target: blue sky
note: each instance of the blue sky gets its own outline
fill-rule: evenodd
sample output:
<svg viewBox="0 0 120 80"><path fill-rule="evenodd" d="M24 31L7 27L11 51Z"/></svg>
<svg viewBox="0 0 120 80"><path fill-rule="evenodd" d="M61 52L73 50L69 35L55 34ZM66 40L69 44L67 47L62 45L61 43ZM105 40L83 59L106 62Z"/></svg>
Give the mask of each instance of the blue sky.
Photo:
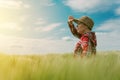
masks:
<svg viewBox="0 0 120 80"><path fill-rule="evenodd" d="M71 15L75 17L76 18L80 18L80 17L85 15L90 17L94 20L95 24L93 29L96 33L98 42L97 50L99 51L104 50L120 50L120 39L119 35L120 27L119 28L120 22L120 0L89 0L91 1L85 0L0 0L0 48L0 52L12 54L10 53L29 54L35 53L33 54L50 53L58 53L73 52L74 47L78 39L75 38L70 32L69 28L67 24L68 16Z"/></svg>

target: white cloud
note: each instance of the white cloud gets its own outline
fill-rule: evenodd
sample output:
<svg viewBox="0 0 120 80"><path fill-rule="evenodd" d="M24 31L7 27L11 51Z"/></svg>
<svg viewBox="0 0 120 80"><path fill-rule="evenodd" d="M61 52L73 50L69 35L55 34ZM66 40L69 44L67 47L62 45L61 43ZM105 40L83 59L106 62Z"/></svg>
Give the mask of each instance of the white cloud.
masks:
<svg viewBox="0 0 120 80"><path fill-rule="evenodd" d="M38 27L34 29L38 31L45 32L50 31L56 28L57 27L58 27L63 23L55 23L42 27Z"/></svg>
<svg viewBox="0 0 120 80"><path fill-rule="evenodd" d="M66 36L62 38L62 40L67 41L73 41L73 39L71 37L67 36Z"/></svg>
<svg viewBox="0 0 120 80"><path fill-rule="evenodd" d="M32 7L28 4L23 4L23 7L26 8L30 8Z"/></svg>
<svg viewBox="0 0 120 80"><path fill-rule="evenodd" d="M118 7L115 11L116 14L119 15L120 15L120 7Z"/></svg>
<svg viewBox="0 0 120 80"><path fill-rule="evenodd" d="M60 31L66 31L66 29L65 28L61 28Z"/></svg>
<svg viewBox="0 0 120 80"><path fill-rule="evenodd" d="M47 23L44 19L40 18L36 20L35 24L38 25L45 25Z"/></svg>
<svg viewBox="0 0 120 80"><path fill-rule="evenodd" d="M101 31L111 31L111 32L115 31L119 31L120 29L119 24L120 26L120 18L116 19L111 19L105 22L99 26L96 30Z"/></svg>
<svg viewBox="0 0 120 80"><path fill-rule="evenodd" d="M19 0L20 1L10 0L0 0L0 7L2 8L15 9L19 9L23 7L26 8L30 8L30 5L28 4L26 4Z"/></svg>
<svg viewBox="0 0 120 80"><path fill-rule="evenodd" d="M28 21L28 19L32 16L28 14L24 15L19 16L19 21L22 22Z"/></svg>
<svg viewBox="0 0 120 80"><path fill-rule="evenodd" d="M47 26L44 28L43 27L43 31L50 31L57 27L58 27L62 24L60 23L54 23L52 24L51 24Z"/></svg>
<svg viewBox="0 0 120 80"><path fill-rule="evenodd" d="M52 53L61 53L68 52L72 52L74 47L74 41L67 42L63 40L59 40L47 39L43 38L45 39L32 39L17 37L10 36L0 35L0 45L1 43L0 48L1 52L4 52L9 54L13 53L11 54L33 54L31 53L37 54Z"/></svg>
<svg viewBox="0 0 120 80"><path fill-rule="evenodd" d="M119 1L117 0L112 1L106 0L102 1L104 0L89 0L91 1L85 0L65 0L64 3L64 4L68 6L74 10L78 12L91 12L102 11L112 8L110 6L114 5L112 4L119 4L117 2Z"/></svg>
<svg viewBox="0 0 120 80"><path fill-rule="evenodd" d="M4 23L0 23L0 30L16 30L21 31L22 29L22 27L18 26L18 24L14 22L6 22Z"/></svg>
<svg viewBox="0 0 120 80"><path fill-rule="evenodd" d="M62 25L62 23L51 23L51 24L47 22L46 20L44 20L43 18L38 18L35 22L36 25L38 26L36 28L34 28L36 31L47 32L47 31L50 31L56 28L56 27L58 27ZM38 27L39 26L39 27Z"/></svg>
<svg viewBox="0 0 120 80"><path fill-rule="evenodd" d="M120 18L116 19L112 19L105 22L99 26L96 30L97 31L103 31L101 32L97 32L98 45L98 49L101 50L120 50L120 44L119 43L120 39L119 35L120 29L119 24L120 26Z"/></svg>

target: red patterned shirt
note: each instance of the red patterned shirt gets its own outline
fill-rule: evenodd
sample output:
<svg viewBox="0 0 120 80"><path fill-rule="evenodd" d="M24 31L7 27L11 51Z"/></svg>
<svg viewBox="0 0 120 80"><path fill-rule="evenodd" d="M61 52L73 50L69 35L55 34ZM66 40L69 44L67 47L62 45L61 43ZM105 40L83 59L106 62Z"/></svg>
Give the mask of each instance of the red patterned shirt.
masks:
<svg viewBox="0 0 120 80"><path fill-rule="evenodd" d="M87 52L91 51L93 50L89 50L89 47L92 47L90 48L98 46L97 45L96 36L94 32L90 32L83 34L80 38L80 39L77 43L75 48L76 52L79 48L80 49L82 50L82 54L83 52L87 54ZM90 42L90 46L89 44Z"/></svg>

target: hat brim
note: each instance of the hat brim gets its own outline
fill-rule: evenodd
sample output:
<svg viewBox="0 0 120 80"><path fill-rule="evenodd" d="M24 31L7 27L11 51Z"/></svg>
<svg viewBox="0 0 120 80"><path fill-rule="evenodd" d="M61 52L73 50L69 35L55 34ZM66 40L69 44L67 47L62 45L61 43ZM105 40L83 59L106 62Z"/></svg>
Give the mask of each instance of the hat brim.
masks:
<svg viewBox="0 0 120 80"><path fill-rule="evenodd" d="M81 25L81 23L85 25L91 30L91 28L83 22L78 19L74 19L74 22L79 25L80 23Z"/></svg>
<svg viewBox="0 0 120 80"><path fill-rule="evenodd" d="M77 19L74 19L74 21L76 24L80 24L82 22Z"/></svg>
<svg viewBox="0 0 120 80"><path fill-rule="evenodd" d="M77 24L81 24L81 23L87 26L84 22L78 19L74 19L74 22Z"/></svg>

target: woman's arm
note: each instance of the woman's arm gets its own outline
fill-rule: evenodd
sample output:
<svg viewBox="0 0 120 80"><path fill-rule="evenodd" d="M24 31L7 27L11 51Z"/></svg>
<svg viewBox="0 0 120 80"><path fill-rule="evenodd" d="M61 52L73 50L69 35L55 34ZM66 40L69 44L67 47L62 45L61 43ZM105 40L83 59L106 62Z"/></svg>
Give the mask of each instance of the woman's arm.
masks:
<svg viewBox="0 0 120 80"><path fill-rule="evenodd" d="M81 37L81 34L78 33L76 28L75 28L73 23L71 22L73 21L68 21L68 25L72 34L76 37L79 38Z"/></svg>

